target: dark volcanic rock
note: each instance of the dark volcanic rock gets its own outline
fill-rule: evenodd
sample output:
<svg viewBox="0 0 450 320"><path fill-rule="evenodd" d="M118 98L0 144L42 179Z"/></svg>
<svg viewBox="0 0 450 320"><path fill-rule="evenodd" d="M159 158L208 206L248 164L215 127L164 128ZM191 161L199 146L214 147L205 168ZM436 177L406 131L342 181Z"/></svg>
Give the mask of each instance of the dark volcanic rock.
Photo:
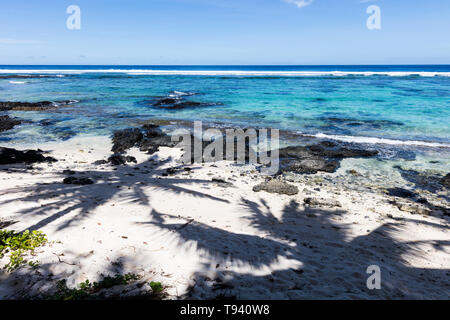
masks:
<svg viewBox="0 0 450 320"><path fill-rule="evenodd" d="M24 163L28 164L42 162L56 162L57 160L51 157L45 157L42 150L24 150L24 151L8 148L0 147L0 164L9 164Z"/></svg>
<svg viewBox="0 0 450 320"><path fill-rule="evenodd" d="M114 153L123 152L130 148L134 146L143 139L143 135L140 129L136 128L131 128L127 129L114 132L112 140L113 144L112 150Z"/></svg>
<svg viewBox="0 0 450 320"><path fill-rule="evenodd" d="M29 102L14 102L8 101L4 102L0 102L0 111L8 111L12 110L21 111L39 111L51 109L56 108L63 105L67 105L72 103L75 101L67 100L62 101L57 101L53 102L51 101Z"/></svg>
<svg viewBox="0 0 450 320"><path fill-rule="evenodd" d="M340 163L338 160L332 160L316 158L304 158L306 159L296 160L294 159L290 160L282 159L281 161L282 167L282 171L289 172L299 173L304 174L314 174L320 171L324 172L331 173L335 172L339 167Z"/></svg>
<svg viewBox="0 0 450 320"><path fill-rule="evenodd" d="M167 107L170 109L176 109L193 108L205 106L210 106L214 104L203 103L192 101L183 101L178 103L171 105L173 106Z"/></svg>
<svg viewBox="0 0 450 320"><path fill-rule="evenodd" d="M173 142L172 142L170 136L163 134L160 136L146 138L139 142L137 146L139 147L140 151L147 152L150 154L154 153L154 152L158 151L159 147L162 146L169 147L173 147L177 144Z"/></svg>
<svg viewBox="0 0 450 320"><path fill-rule="evenodd" d="M3 116L0 116L0 132L1 132L12 129L15 126L21 124L21 121L17 119L13 118L11 118L7 115Z"/></svg>
<svg viewBox="0 0 450 320"><path fill-rule="evenodd" d="M162 98L158 100L152 105L157 106L162 106L173 105L179 102L180 102L181 99L179 98Z"/></svg>
<svg viewBox="0 0 450 320"><path fill-rule="evenodd" d="M149 105L156 108L161 109L175 110L188 108L209 107L209 106L222 105L219 103L198 102L196 101L187 100L183 97L191 96L195 93L190 93L176 94L172 93L171 95L164 97L160 97L155 100L149 100L143 101L144 104Z"/></svg>
<svg viewBox="0 0 450 320"><path fill-rule="evenodd" d="M258 155L250 145L249 139L245 139L243 144L244 148L243 147L244 152L241 154L242 151L240 147L242 143L238 143L235 139L228 139L224 136L222 140L222 146L223 154L221 158L218 154L217 159L215 152L211 152L211 155L207 154L213 159L203 158L202 155L205 154L205 149L213 142L204 140L202 141L196 137L195 138L191 133L189 142L189 137L185 140L184 138L180 145L184 151L183 157L190 158L192 163L197 162L207 162L220 160L239 161L243 160L247 164L251 158L258 159ZM201 154L199 159L196 159L194 150L195 146L201 146ZM233 153L228 158L227 151L227 146L228 144L232 145L232 149Z"/></svg>
<svg viewBox="0 0 450 320"><path fill-rule="evenodd" d="M1 74L0 79L23 79L40 78L53 78L57 76L51 75L2 75Z"/></svg>
<svg viewBox="0 0 450 320"><path fill-rule="evenodd" d="M103 159L102 160L98 160L93 162L92 164L95 165L103 165L108 163L108 161Z"/></svg>
<svg viewBox="0 0 450 320"><path fill-rule="evenodd" d="M271 193L283 194L290 195L294 195L298 194L299 191L297 187L295 186L282 181L276 180L270 180L272 181L264 182L253 187L253 191L256 192L265 191Z"/></svg>
<svg viewBox="0 0 450 320"><path fill-rule="evenodd" d="M145 137L148 138L161 136L162 134L161 129L160 131L159 126L151 123L141 126L144 131Z"/></svg>
<svg viewBox="0 0 450 320"><path fill-rule="evenodd" d="M45 110L53 107L53 103L49 101L43 101L41 102L34 103L24 102L0 102L0 111L19 110Z"/></svg>
<svg viewBox="0 0 450 320"><path fill-rule="evenodd" d="M184 105L188 101L185 101L181 98L161 98L154 102L153 105L155 107L165 109L182 109L188 107L188 104ZM199 106L194 102L190 102L194 105L191 106Z"/></svg>
<svg viewBox="0 0 450 320"><path fill-rule="evenodd" d="M175 168L169 168L165 170L164 171L162 174L162 176L166 177L172 175L173 175L177 173L177 169Z"/></svg>
<svg viewBox="0 0 450 320"><path fill-rule="evenodd" d="M449 172L446 176L441 179L440 183L447 188L450 189L450 174Z"/></svg>
<svg viewBox="0 0 450 320"><path fill-rule="evenodd" d="M355 127L365 127L369 128L382 129L388 127L396 127L405 125L401 122L389 120L369 120L350 118L328 117L321 117L319 119L325 122L327 127L334 126L338 128L342 128L344 129L350 127L350 128Z"/></svg>
<svg viewBox="0 0 450 320"><path fill-rule="evenodd" d="M393 204L397 206L397 208L401 211L408 212L412 214L430 215L431 211L430 209L423 206L424 205L420 205L409 203L400 203L394 202Z"/></svg>
<svg viewBox="0 0 450 320"><path fill-rule="evenodd" d="M334 172L339 168L341 159L355 157L371 157L377 155L379 151L373 150L366 150L352 144L344 143L338 143L330 141L324 141L317 144L309 146L300 146L283 148L279 150L280 166L280 173L285 172L293 172L298 173L313 174L321 171L330 173ZM194 146L198 145L201 146L202 152L199 156L203 155L205 150L211 143L210 141L200 141L191 134L183 138L181 143L172 141L170 136L162 132L157 125L148 124L140 128L127 129L115 132L113 138L113 146L112 151L116 153L121 153L132 147L137 147L142 151L147 152L151 154L157 151L160 146L173 147L177 145L181 146L184 152L183 161L200 162L210 161L202 158L196 159L194 156ZM259 159L259 156L250 145L250 141L247 136L244 142L244 153L241 159L238 159L238 145L235 140L223 137L223 160L240 160L244 160L247 164L250 159ZM227 145L233 143L234 152L229 159L226 153ZM171 102L178 101L182 98L171 98L165 98L165 102ZM209 158L217 160L213 151ZM258 135L258 130L256 130L256 138Z"/></svg>
<svg viewBox="0 0 450 320"><path fill-rule="evenodd" d="M221 187L226 188L233 186L233 184L225 180L227 179L220 177L214 177L210 180L214 183Z"/></svg>
<svg viewBox="0 0 450 320"><path fill-rule="evenodd" d="M402 159L408 161L412 161L416 160L416 153L412 151L408 150L396 150L395 158L400 159Z"/></svg>
<svg viewBox="0 0 450 320"><path fill-rule="evenodd" d="M44 126L49 126L55 124L56 122L55 120L45 119L43 120L42 120L38 122L39 124L40 125L46 127Z"/></svg>
<svg viewBox="0 0 450 320"><path fill-rule="evenodd" d="M351 149L347 147L337 146L331 147L327 147L328 144L319 143L320 144L309 146L305 148L314 155L319 157L336 158L341 159L346 158L367 157L371 157L377 155L379 151L373 150L369 150L359 149L355 148Z"/></svg>
<svg viewBox="0 0 450 320"><path fill-rule="evenodd" d="M309 198L304 199L304 203L310 206L316 206L323 207L321 206L330 207L341 207L341 203L339 201L326 199L320 198L313 198L309 197Z"/></svg>
<svg viewBox="0 0 450 320"><path fill-rule="evenodd" d="M64 179L63 182L65 184L84 185L89 185L94 183L90 178L82 177L75 177L71 176Z"/></svg>
<svg viewBox="0 0 450 320"><path fill-rule="evenodd" d="M412 198L416 197L416 194L413 192L409 190L397 187L396 188L392 188L388 189L388 193L391 197L392 196L404 198Z"/></svg>
<svg viewBox="0 0 450 320"><path fill-rule="evenodd" d="M157 125L147 124L140 128L131 128L115 132L112 139L113 143L112 151L115 153L120 153L125 151L128 149L136 146L142 151L147 152L151 154L158 151L159 146L173 147L176 144L171 141L171 137L161 131Z"/></svg>
<svg viewBox="0 0 450 320"><path fill-rule="evenodd" d="M328 141L323 141L321 143L309 146L300 146L283 148L279 150L280 158L281 171L286 172L290 172L312 174L316 173L320 171L331 173L336 171L340 165L340 161L345 158L364 157L372 157L379 153L375 150L366 150L337 143Z"/></svg>
<svg viewBox="0 0 450 320"><path fill-rule="evenodd" d="M135 157L129 156L124 156L120 154L114 154L108 158L108 160L111 164L116 165L124 165L128 162L138 163Z"/></svg>
<svg viewBox="0 0 450 320"><path fill-rule="evenodd" d="M414 170L404 169L400 166L394 166L401 174L402 178L414 184L414 188L427 190L432 193L435 193L442 188L442 176L428 171L421 172Z"/></svg>

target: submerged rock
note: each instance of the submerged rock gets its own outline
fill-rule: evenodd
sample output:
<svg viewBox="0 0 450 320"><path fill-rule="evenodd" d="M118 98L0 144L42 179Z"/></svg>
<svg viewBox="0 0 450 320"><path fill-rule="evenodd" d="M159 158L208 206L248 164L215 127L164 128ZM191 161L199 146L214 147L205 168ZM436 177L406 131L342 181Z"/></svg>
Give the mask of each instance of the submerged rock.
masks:
<svg viewBox="0 0 450 320"><path fill-rule="evenodd" d="M195 93L191 93L177 92L176 91L165 97L157 97L156 99L148 100L141 102L146 105L149 105L155 108L161 109L176 110L189 108L208 107L212 106L221 105L220 103L202 102L187 100L184 98L195 95Z"/></svg>
<svg viewBox="0 0 450 320"><path fill-rule="evenodd" d="M40 78L52 78L57 77L54 75L0 75L0 79L23 79Z"/></svg>
<svg viewBox="0 0 450 320"><path fill-rule="evenodd" d="M333 126L341 132L350 129L357 128L366 129L364 128L371 129L383 129L387 127L399 127L404 125L402 122L396 121L379 119L377 120L362 119L354 118L327 117L321 117L317 118L325 123L324 127L329 127Z"/></svg>
<svg viewBox="0 0 450 320"><path fill-rule="evenodd" d="M298 160L294 159L290 160L284 159L282 160L283 172L290 172L304 174L314 174L319 171L331 173L336 171L339 166L339 161L335 160L322 159L318 158L309 158Z"/></svg>
<svg viewBox="0 0 450 320"><path fill-rule="evenodd" d="M0 102L0 111L8 111L12 110L17 111L39 111L51 109L56 108L63 105L67 105L76 102L72 100L65 100L61 101L56 101L52 102L52 101L29 102L14 102L8 101L4 102Z"/></svg>
<svg viewBox="0 0 450 320"><path fill-rule="evenodd" d="M276 180L271 180L267 182L264 182L253 187L253 191L256 192L265 191L271 193L283 194L290 195L294 195L298 194L299 191L297 187L295 186L282 181Z"/></svg>
<svg viewBox="0 0 450 320"><path fill-rule="evenodd" d="M394 166L401 174L402 178L414 184L414 188L427 190L433 193L435 193L442 188L442 176L436 174L427 170L423 172L421 172L414 170L404 169L400 166Z"/></svg>
<svg viewBox="0 0 450 320"><path fill-rule="evenodd" d="M357 176L361 176L361 174L357 171L354 169L349 169L351 170L347 170L347 173L351 175L356 177Z"/></svg>
<svg viewBox="0 0 450 320"><path fill-rule="evenodd" d="M412 198L416 197L416 194L413 192L409 190L397 187L393 188L388 189L388 195L397 197L406 198Z"/></svg>
<svg viewBox="0 0 450 320"><path fill-rule="evenodd" d="M168 105L158 105L159 107L163 107L167 109L178 109L193 108L210 106L216 104L203 103L192 101L182 101L174 104Z"/></svg>
<svg viewBox="0 0 450 320"><path fill-rule="evenodd" d="M53 125L57 122L55 121L57 120L45 119L38 122L39 125L44 127L48 126Z"/></svg>
<svg viewBox="0 0 450 320"><path fill-rule="evenodd" d="M212 105L213 104L203 103L192 101L183 100L182 98L163 98L158 100L152 105L155 107L163 109L171 109L173 110L189 108L194 108L208 106Z"/></svg>
<svg viewBox="0 0 450 320"><path fill-rule="evenodd" d="M407 212L413 214L429 215L431 214L431 210L421 205L417 205L409 203L395 203L398 209L401 211Z"/></svg>
<svg viewBox="0 0 450 320"><path fill-rule="evenodd" d="M22 121L14 118L11 118L7 115L3 116L0 116L0 132L6 131L9 130L22 123Z"/></svg>
<svg viewBox="0 0 450 320"><path fill-rule="evenodd" d="M64 179L63 182L65 184L84 185L89 185L94 183L90 178L82 177L75 177L71 176Z"/></svg>
<svg viewBox="0 0 450 320"><path fill-rule="evenodd" d="M17 150L12 148L8 148L0 147L0 164L10 164L25 163L27 164L43 162L56 162L57 160L52 157L45 157L42 150L23 150L25 151Z"/></svg>
<svg viewBox="0 0 450 320"><path fill-rule="evenodd" d="M450 174L449 172L446 176L441 179L440 183L447 188L450 189Z"/></svg>
<svg viewBox="0 0 450 320"><path fill-rule="evenodd" d="M152 105L156 106L173 105L179 102L181 100L178 98L162 98L158 100Z"/></svg>

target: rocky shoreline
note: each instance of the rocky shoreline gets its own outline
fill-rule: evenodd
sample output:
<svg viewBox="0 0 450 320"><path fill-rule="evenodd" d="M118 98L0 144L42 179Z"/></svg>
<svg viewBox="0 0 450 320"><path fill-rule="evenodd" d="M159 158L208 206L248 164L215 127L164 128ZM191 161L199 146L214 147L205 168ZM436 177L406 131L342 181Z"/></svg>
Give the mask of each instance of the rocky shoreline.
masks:
<svg viewBox="0 0 450 320"><path fill-rule="evenodd" d="M1 132L13 129L16 126L21 124L22 122L23 121L16 118L12 118L7 115L3 115L5 116L0 116L0 132Z"/></svg>
<svg viewBox="0 0 450 320"><path fill-rule="evenodd" d="M320 142L307 146L280 148L280 156L288 165L273 177L259 174L260 165L239 165L229 161L213 163L179 163L183 150L174 147L169 135L155 123L118 131L111 137L78 138L41 146L44 151L1 148L0 161L7 164L0 168L2 227L15 230L42 229L53 242L43 247L35 257L41 263L36 268L24 266L11 273L0 272L0 295L6 299L28 298L36 299L55 294L59 279L67 279L67 285L72 288L83 281L101 279L107 275L133 273L140 279L135 283L98 291L106 296L145 296L150 289L148 283L162 282L166 299L227 297L258 299L273 297L273 278L280 284L276 294L279 299L323 298L322 283L333 283L328 274L341 279L326 290L336 297L372 298L437 297L443 292L434 280L445 276L422 268L426 263L433 263L434 268L446 263L433 245L445 238L445 230L449 225L447 175L438 179L440 193L423 194L416 190L390 186L381 186L367 178L359 166L348 169L349 161L368 161L377 156L375 152L332 142ZM370 257L396 274L390 281L415 284L408 275L423 272L421 288L409 286L407 293L397 287L376 293L365 290L364 280L354 274L363 273ZM422 258L407 260L418 267L408 269L390 252L400 246L407 252L407 247L401 241L425 241L432 235L438 239L420 250ZM393 223L403 230L395 241L389 232L383 230ZM336 163L332 168L305 166L307 159L314 163ZM250 274L246 265L257 271L262 265L269 271ZM342 237L362 238L348 243ZM225 289L213 289L221 283L226 283ZM198 250L188 249L193 240ZM333 271L332 265L342 266L340 271ZM326 273L317 274L315 264ZM343 287L352 287L349 293Z"/></svg>
<svg viewBox="0 0 450 320"><path fill-rule="evenodd" d="M391 203L403 211L428 215L432 213L439 215L450 215L449 198L445 196L450 188L450 173L443 177L435 176L423 176L420 183L416 181L417 191L387 185L380 185L373 181L367 179L354 169L347 170L346 175L334 177L333 182L319 174L335 173L339 169L342 160L354 158L372 158L377 156L378 151L365 149L348 143L338 143L331 141L320 141L314 144L305 146L292 146L279 149L279 171L265 183L254 187L255 192L263 191L284 194L296 194L295 188L291 188L287 182L300 182L309 184L313 181L320 181L319 186L327 185L327 179L334 185L338 184L347 189L354 189L355 185L362 185L358 180L364 180L364 190L376 190L391 197ZM114 132L111 139L112 143L111 154L105 159L100 159L93 162L94 165L107 165L120 166L137 163L136 158L126 154L128 149L135 148L149 155L156 153L162 147L174 148L177 143L172 142L170 135L164 132L159 125L149 122L138 128L130 128ZM0 164L9 164L20 163L29 164L43 162L55 162L58 160L51 157L45 157L42 150L26 150L22 151L9 148L0 148ZM442 189L439 194L429 193L419 194L423 191L432 187L435 191ZM195 138L191 134L191 151L183 148L183 152L189 152L193 155L193 142ZM246 143L246 159L248 162L249 152L254 152ZM422 175L417 172L406 172L412 177ZM75 178L75 184L89 184L84 180L79 183ZM203 149L208 144L204 140L201 144ZM404 175L401 166L398 170ZM224 138L224 150L227 142ZM235 160L237 160L235 146ZM194 164L189 162L186 166ZM262 166L257 166L259 171ZM169 176L172 170L168 170Z"/></svg>
<svg viewBox="0 0 450 320"><path fill-rule="evenodd" d="M279 171L270 176L261 174L262 164L237 164L236 148L233 161L183 163L181 159L186 153L192 155L195 138L191 133L189 140L191 147L176 147L163 121L145 121L142 125L116 131L109 137L81 137L24 148L7 146L0 148L0 230L43 230L51 241L27 258L39 261L10 272L0 271L0 299L40 299L58 294L63 279L66 293L87 280L116 279L132 274L132 283L99 290L97 297L146 297L156 283L163 284L165 299L208 299L225 297L235 299L300 299L332 297L360 299L442 298L445 294L445 280L448 276L448 257L443 250L448 242L450 173L408 169L406 160L388 170L378 150L354 144L314 139L305 144L279 147ZM367 266L374 263L382 267L391 286L380 292L370 292L365 287L365 271ZM21 103L3 102L0 107L6 110L41 110L55 107L55 102ZM0 129L9 130L20 124L20 119L0 116ZM246 161L254 150L246 143ZM58 106L67 105L71 101L59 101ZM7 255L0 259L2 265L6 263ZM207 143L200 142L203 151Z"/></svg>
<svg viewBox="0 0 450 320"><path fill-rule="evenodd" d="M50 101L28 102L14 102L10 101L2 102L0 100L0 111L41 111L45 110L56 109L60 107L72 104L78 101L74 100L64 100L62 101Z"/></svg>

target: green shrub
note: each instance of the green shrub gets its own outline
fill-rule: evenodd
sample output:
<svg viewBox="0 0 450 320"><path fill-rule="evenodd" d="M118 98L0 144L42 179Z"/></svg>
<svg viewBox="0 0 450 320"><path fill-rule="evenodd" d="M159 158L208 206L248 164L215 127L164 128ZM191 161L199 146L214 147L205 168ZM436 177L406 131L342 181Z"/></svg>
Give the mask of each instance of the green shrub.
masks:
<svg viewBox="0 0 450 320"><path fill-rule="evenodd" d="M39 231L33 231L31 232L27 230L21 233L18 233L14 231L0 230L0 258L3 258L6 253L10 253L9 262L3 267L10 272L21 266L22 264L27 263L23 256L28 253L33 254L35 249L40 246L44 245L47 241L46 235ZM32 262L31 263L32 266L36 266L36 263Z"/></svg>
<svg viewBox="0 0 450 320"><path fill-rule="evenodd" d="M157 294L162 292L163 291L163 287L161 283L159 282L152 282L154 281L150 282L150 286L153 292L153 293Z"/></svg>
<svg viewBox="0 0 450 320"><path fill-rule="evenodd" d="M51 298L57 300L82 300L100 298L92 295L103 289L108 289L115 286L120 285L126 285L133 281L138 280L140 276L133 274L129 273L124 275L120 275L118 274L113 277L108 276L103 278L100 282L94 282L92 283L88 280L78 285L77 288L71 289L67 287L65 280L58 281L57 286L57 293Z"/></svg>

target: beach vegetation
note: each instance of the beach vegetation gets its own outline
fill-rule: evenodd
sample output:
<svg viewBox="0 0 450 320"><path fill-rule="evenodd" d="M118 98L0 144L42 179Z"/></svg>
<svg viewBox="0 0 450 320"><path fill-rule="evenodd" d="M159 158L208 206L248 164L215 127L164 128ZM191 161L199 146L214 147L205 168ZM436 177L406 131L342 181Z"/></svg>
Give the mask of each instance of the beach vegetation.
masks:
<svg viewBox="0 0 450 320"><path fill-rule="evenodd" d="M159 282L157 282L151 281L153 282L149 282L151 283L149 284L153 292L153 293L157 294L161 293L164 289L163 285Z"/></svg>
<svg viewBox="0 0 450 320"><path fill-rule="evenodd" d="M25 258L25 254L34 254L34 250L47 242L47 238L45 234L40 231L31 231L27 230L21 233L9 230L0 230L0 258L2 258L9 253L9 261L3 268L10 272L27 263L33 267L37 266L37 262L28 262Z"/></svg>
<svg viewBox="0 0 450 320"><path fill-rule="evenodd" d="M97 282L91 282L87 280L79 284L74 288L69 288L66 283L66 280L61 280L57 282L57 286L55 295L50 298L53 300L92 300L104 298L98 294L102 289L109 289L116 286L123 285L127 285L131 283L140 279L140 276L132 273L128 273L123 275L119 274L112 276L104 277L101 281Z"/></svg>

